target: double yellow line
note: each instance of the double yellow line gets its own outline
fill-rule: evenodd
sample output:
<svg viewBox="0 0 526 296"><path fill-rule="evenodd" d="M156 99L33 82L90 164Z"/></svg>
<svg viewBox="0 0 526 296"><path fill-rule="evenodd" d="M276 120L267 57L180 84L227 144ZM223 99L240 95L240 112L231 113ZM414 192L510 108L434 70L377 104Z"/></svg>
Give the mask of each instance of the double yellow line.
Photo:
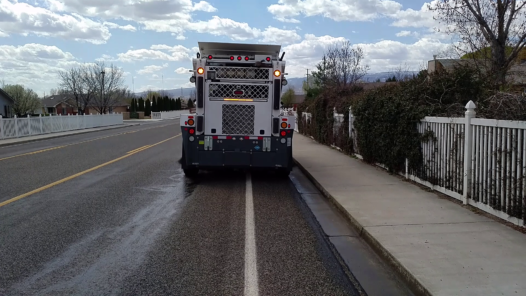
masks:
<svg viewBox="0 0 526 296"><path fill-rule="evenodd" d="M166 125L151 127L143 129L124 132L112 135L97 138L89 140L74 143L60 146L53 147L36 151L32 152L25 153L3 158L0 158L0 161L16 158L18 157L32 155L44 152L50 151L67 147L86 143L117 136L134 133L139 131L143 131L156 128L160 128L165 127L171 125L175 125L173 124L170 124Z"/></svg>
<svg viewBox="0 0 526 296"><path fill-rule="evenodd" d="M155 146L159 145L168 141L177 138L182 134L177 135L169 138L159 142L151 145L147 145L131 151L127 152L126 155L120 157L78 173L67 177L47 185L41 187L31 191L15 197L0 203L0 207L2 207L16 201L31 195L37 193L78 177L101 168L111 164L117 162L130 156Z"/></svg>

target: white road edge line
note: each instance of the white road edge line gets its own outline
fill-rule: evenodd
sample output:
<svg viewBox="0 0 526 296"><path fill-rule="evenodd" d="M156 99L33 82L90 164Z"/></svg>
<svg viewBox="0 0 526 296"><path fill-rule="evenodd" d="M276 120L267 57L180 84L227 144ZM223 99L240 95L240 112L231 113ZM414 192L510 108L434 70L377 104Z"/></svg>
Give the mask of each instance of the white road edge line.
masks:
<svg viewBox="0 0 526 296"><path fill-rule="evenodd" d="M257 264L256 248L255 225L254 209L252 185L251 176L249 171L246 176L246 212L245 235L245 252L244 295L257 296L259 293L258 281Z"/></svg>

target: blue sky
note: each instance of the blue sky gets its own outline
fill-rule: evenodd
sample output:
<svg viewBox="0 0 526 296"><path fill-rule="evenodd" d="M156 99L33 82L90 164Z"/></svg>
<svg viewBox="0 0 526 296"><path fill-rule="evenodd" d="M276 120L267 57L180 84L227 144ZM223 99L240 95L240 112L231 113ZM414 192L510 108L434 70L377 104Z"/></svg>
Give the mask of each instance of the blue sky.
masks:
<svg viewBox="0 0 526 296"><path fill-rule="evenodd" d="M416 71L432 59L432 55L444 50L450 42L450 37L435 33L433 27L438 25L427 10L425 1L389 0L248 0L210 1L172 0L115 0L111 1L91 0L0 0L0 81L22 84L35 90L40 96L58 86L57 71L103 59L108 65L112 63L124 70L127 87L139 91L188 87L188 69L195 54L198 41L210 41L281 44L286 55L288 77L304 77L308 68L313 69L328 47L344 40L363 48L366 55L365 63L370 66L370 73L388 71L402 64Z"/></svg>

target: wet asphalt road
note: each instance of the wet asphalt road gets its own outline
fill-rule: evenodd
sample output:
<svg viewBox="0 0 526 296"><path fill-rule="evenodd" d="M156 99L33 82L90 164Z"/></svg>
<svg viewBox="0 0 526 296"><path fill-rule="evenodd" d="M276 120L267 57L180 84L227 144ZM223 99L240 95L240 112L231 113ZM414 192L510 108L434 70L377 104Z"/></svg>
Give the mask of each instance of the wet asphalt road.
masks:
<svg viewBox="0 0 526 296"><path fill-rule="evenodd" d="M245 172L205 173L195 180L185 178L177 161L181 154L181 141L176 120L151 124L0 148L0 202L13 201L0 207L0 295L244 295L245 286L255 284L245 282L247 176ZM356 295L356 290L331 251L313 217L301 201L290 180L263 173L251 173L250 178L252 184L257 272L258 295ZM26 154L57 146L64 147L31 154ZM136 153L132 150L159 143ZM44 187L59 180L64 181L51 187ZM104 165L92 171L84 171L100 165Z"/></svg>

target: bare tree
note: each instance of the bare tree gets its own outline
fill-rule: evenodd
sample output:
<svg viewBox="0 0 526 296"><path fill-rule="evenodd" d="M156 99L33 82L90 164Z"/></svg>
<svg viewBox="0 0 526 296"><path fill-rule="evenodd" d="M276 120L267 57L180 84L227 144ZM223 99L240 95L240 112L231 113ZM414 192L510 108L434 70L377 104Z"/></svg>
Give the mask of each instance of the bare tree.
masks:
<svg viewBox="0 0 526 296"><path fill-rule="evenodd" d="M404 81L412 78L412 72L410 75L410 67L409 67L406 62L404 65L400 64L400 65L393 68L392 68L390 72L392 73L396 80L397 81Z"/></svg>
<svg viewBox="0 0 526 296"><path fill-rule="evenodd" d="M506 74L522 49L526 44L526 2L521 0L438 0L435 5L428 4L429 9L436 12L435 19L445 23L447 33L455 35L460 39L460 43L456 48L460 51L471 55L478 67L482 66L485 71L489 69L498 86L504 85L506 81ZM490 53L486 52L489 47Z"/></svg>
<svg viewBox="0 0 526 296"><path fill-rule="evenodd" d="M86 75L88 83L94 94L90 105L100 114L104 114L108 112L111 107L116 106L119 102L125 98L126 92L123 87L124 82L123 75L123 71L112 64L108 68L103 61L100 61L95 64L90 66L88 69L88 74Z"/></svg>
<svg viewBox="0 0 526 296"><path fill-rule="evenodd" d="M316 84L321 85L333 84L337 86L346 86L353 85L365 75L369 69L369 65L363 65L364 53L361 47L353 48L349 41L345 41L345 42L329 48L323 58L321 63L317 67L317 71L312 73Z"/></svg>
<svg viewBox="0 0 526 296"><path fill-rule="evenodd" d="M31 89L25 87L21 85L4 85L3 89L14 101L13 109L14 113L20 116L28 114L32 114L41 107L41 103L39 98L37 94Z"/></svg>
<svg viewBox="0 0 526 296"><path fill-rule="evenodd" d="M81 65L82 66L72 68L67 71L60 71L59 73L61 90L57 91L57 94L62 94L71 96L71 98L75 103L79 114L83 114L88 106L89 106L95 94L96 88L97 85L92 83L93 77L89 66Z"/></svg>

